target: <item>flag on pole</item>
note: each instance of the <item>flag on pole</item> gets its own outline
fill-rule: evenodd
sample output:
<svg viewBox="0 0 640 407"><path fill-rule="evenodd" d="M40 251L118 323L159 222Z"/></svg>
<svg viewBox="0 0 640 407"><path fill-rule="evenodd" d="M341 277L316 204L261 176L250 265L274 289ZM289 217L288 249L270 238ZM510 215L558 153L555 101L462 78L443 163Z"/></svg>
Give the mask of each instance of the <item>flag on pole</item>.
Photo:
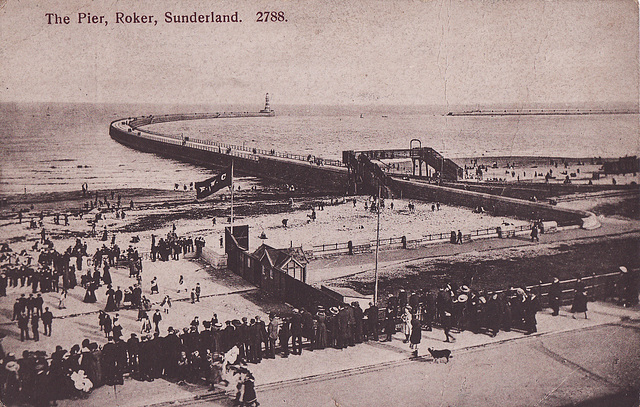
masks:
<svg viewBox="0 0 640 407"><path fill-rule="evenodd" d="M230 166L219 174L213 177L201 182L196 182L195 185L197 195L197 199L205 198L210 195L227 186L231 186L232 178L232 167Z"/></svg>

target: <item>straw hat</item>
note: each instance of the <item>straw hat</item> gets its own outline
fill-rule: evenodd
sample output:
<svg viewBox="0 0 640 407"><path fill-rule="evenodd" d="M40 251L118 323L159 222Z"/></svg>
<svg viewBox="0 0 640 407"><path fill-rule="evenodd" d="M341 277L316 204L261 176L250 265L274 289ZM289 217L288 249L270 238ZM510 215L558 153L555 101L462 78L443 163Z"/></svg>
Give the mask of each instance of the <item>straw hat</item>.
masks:
<svg viewBox="0 0 640 407"><path fill-rule="evenodd" d="M620 266L619 268L622 273L627 273L628 271L626 267L624 266Z"/></svg>
<svg viewBox="0 0 640 407"><path fill-rule="evenodd" d="M458 297L458 302L466 302L468 300L468 296L465 294L460 294Z"/></svg>

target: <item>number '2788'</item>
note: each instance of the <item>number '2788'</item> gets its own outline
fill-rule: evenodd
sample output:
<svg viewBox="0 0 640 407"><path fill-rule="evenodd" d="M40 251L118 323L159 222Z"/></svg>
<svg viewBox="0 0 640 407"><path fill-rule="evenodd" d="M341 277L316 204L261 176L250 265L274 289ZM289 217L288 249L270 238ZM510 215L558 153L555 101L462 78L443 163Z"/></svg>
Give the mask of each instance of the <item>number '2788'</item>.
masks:
<svg viewBox="0 0 640 407"><path fill-rule="evenodd" d="M266 11L264 12L256 12L256 22L288 22L283 11Z"/></svg>

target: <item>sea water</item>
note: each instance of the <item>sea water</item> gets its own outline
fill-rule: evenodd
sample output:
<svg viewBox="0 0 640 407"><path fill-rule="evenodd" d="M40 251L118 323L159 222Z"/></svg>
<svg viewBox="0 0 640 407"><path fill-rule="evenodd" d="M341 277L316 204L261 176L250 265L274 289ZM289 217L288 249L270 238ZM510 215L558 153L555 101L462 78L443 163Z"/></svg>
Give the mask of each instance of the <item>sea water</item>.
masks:
<svg viewBox="0 0 640 407"><path fill-rule="evenodd" d="M442 109L396 106L363 107L305 106L275 106L276 116L268 118L241 118L202 120L167 123L149 126L154 131L213 140L233 144L340 160L342 151L388 148L408 148L412 139L419 139L424 147L431 147L453 158L491 156L615 157L638 154L639 118L637 114L616 114L560 116L448 116ZM58 104L46 103L24 104L0 103L0 194L30 193L79 190L85 181L91 190L118 188L148 188L173 189L175 184L182 185L201 180L211 175L211 170L131 149L112 140L108 135L109 123L119 118L153 114L229 111L257 111L261 106L182 106L87 104Z"/></svg>

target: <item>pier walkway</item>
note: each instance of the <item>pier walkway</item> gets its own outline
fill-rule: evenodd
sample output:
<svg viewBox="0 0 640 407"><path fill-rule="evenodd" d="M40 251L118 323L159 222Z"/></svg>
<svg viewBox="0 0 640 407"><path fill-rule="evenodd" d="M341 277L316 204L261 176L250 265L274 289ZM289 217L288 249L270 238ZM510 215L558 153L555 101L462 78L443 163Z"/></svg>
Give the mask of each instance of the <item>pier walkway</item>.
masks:
<svg viewBox="0 0 640 407"><path fill-rule="evenodd" d="M110 134L113 139L132 148L212 168L226 167L233 162L237 173L289 184L330 195L361 194L375 194L381 191L383 197L402 197L476 208L481 207L493 214L533 219L555 220L561 225L578 225L589 228L598 227L597 221L591 213L560 208L541 203L417 182L388 174L374 161L389 155L396 156L407 155L420 164L440 166L445 178L455 179L461 168L432 149L419 147L405 150L344 151L342 161L285 153L181 136L161 134L145 127L153 124L172 121L240 117L270 117L273 113L242 113L200 113L185 115L148 116L116 120L110 124Z"/></svg>
<svg viewBox="0 0 640 407"><path fill-rule="evenodd" d="M167 115L172 119L158 118L147 121L139 119L126 119L114 122L112 126L123 131L131 132L140 137L169 144L185 146L193 148L257 161L260 156L288 160L305 165L310 165L340 167L346 167L341 161L337 160L318 157L311 155L302 155L272 150L267 150L208 140L165 134L145 128L150 125L178 120L185 120L186 115ZM214 114L204 114L200 117L190 117L189 120L202 120L218 118L245 117L254 117L247 113L218 113Z"/></svg>

